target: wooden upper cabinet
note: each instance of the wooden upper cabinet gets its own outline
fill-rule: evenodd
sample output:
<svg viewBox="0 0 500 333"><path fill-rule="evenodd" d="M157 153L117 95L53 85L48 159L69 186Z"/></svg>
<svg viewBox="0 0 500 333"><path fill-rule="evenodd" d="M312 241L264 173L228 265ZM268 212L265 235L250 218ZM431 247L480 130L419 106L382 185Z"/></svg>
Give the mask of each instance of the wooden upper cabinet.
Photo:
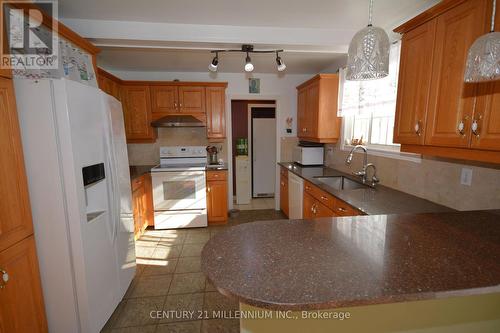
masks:
<svg viewBox="0 0 500 333"><path fill-rule="evenodd" d="M216 140L219 139L224 139L226 135L225 130L225 87L206 87L206 108L207 130L207 135L208 139Z"/></svg>
<svg viewBox="0 0 500 333"><path fill-rule="evenodd" d="M490 82L479 83L477 89L477 94L475 111L472 120L477 122L477 129L475 133L472 133L471 144L472 148L488 150L493 150L500 151L500 81L496 81ZM500 6L497 5L496 10L495 31L500 31ZM487 12L488 14L492 8L488 6ZM489 29L488 23L486 29Z"/></svg>
<svg viewBox="0 0 500 333"><path fill-rule="evenodd" d="M430 103L428 112L425 139L425 144L433 146L460 147L469 147L472 117L475 99L476 85L464 83L464 76L465 66L468 49L477 38L484 33L487 16L486 12L487 0L474 0L464 2L440 15L436 19L436 40L432 70Z"/></svg>
<svg viewBox="0 0 500 333"><path fill-rule="evenodd" d="M500 81L488 83L480 83L478 86L478 90L476 106L472 121L477 123L477 128L475 131L471 131L472 135L471 140L471 147L476 149L495 150L500 151Z"/></svg>
<svg viewBox="0 0 500 333"><path fill-rule="evenodd" d="M340 134L340 120L337 116L338 90L338 74L319 74L297 87L298 92L297 105L298 118L297 129L297 135L300 140L322 143L332 143L337 142Z"/></svg>
<svg viewBox="0 0 500 333"><path fill-rule="evenodd" d="M394 133L394 142L404 144L424 144L425 126L429 100L435 32L436 25L435 21L430 21L403 35L402 39L396 110Z"/></svg>
<svg viewBox="0 0 500 333"><path fill-rule="evenodd" d="M179 111L179 103L178 86L173 86L164 85L160 86L150 86L151 92L152 108L153 118L155 118L157 114L168 114L175 113Z"/></svg>
<svg viewBox="0 0 500 333"><path fill-rule="evenodd" d="M185 113L205 113L205 87L201 86L179 86L178 90L179 100L179 111Z"/></svg>
<svg viewBox="0 0 500 333"><path fill-rule="evenodd" d="M14 91L12 80L4 78L0 78L0 140L1 146L0 165L0 251L1 251L27 237L33 233L31 210L29 198L27 180L25 172L22 144L15 100Z"/></svg>
<svg viewBox="0 0 500 333"><path fill-rule="evenodd" d="M5 250L0 251L0 268L8 274L9 278L7 282L0 281L0 284L5 284L0 290L0 332L25 332L42 333L48 331L43 300L38 263L35 246L34 236L26 238Z"/></svg>
<svg viewBox="0 0 500 333"><path fill-rule="evenodd" d="M149 86L145 85L125 85L123 88L123 107L127 142L153 142L156 138L156 131L151 126L151 103Z"/></svg>
<svg viewBox="0 0 500 333"><path fill-rule="evenodd" d="M113 75L98 67L97 73L98 85L101 90L121 101L121 80Z"/></svg>
<svg viewBox="0 0 500 333"><path fill-rule="evenodd" d="M306 108L307 102L307 87L302 87L304 88L299 89L297 93L298 94L297 103L297 134L299 137L303 135L307 128Z"/></svg>

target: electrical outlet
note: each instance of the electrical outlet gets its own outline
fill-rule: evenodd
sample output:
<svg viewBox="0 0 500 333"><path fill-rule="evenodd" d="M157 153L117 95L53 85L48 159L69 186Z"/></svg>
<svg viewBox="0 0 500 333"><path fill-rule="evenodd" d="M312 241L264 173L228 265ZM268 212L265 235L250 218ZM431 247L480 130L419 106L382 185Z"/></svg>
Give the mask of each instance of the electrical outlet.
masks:
<svg viewBox="0 0 500 333"><path fill-rule="evenodd" d="M461 173L461 184L467 186L471 186L472 182L472 178L473 170L469 168L462 168Z"/></svg>

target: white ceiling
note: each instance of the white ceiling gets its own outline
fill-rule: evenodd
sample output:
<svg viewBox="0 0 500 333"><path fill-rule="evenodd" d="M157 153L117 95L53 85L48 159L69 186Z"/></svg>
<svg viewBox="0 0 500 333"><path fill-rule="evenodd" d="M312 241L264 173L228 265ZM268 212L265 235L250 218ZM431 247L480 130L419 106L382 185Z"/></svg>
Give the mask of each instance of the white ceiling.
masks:
<svg viewBox="0 0 500 333"><path fill-rule="evenodd" d="M249 1L233 0L151 0L147 1L129 0L59 0L59 17L69 26L101 48L102 52L98 59L99 65L109 69L146 71L150 70L181 71L206 71L211 58L209 50L217 48L238 48L244 43L256 44L256 48L274 49L285 48L284 60L287 64L287 73L316 73L327 67L336 66L344 60L348 44L355 32L367 24L369 0L253 0ZM374 24L382 27L389 31L397 25L414 16L438 2L440 0L375 0L374 5ZM220 72L241 72L244 55L221 55ZM261 73L276 72L273 55L261 56L254 55L256 71Z"/></svg>

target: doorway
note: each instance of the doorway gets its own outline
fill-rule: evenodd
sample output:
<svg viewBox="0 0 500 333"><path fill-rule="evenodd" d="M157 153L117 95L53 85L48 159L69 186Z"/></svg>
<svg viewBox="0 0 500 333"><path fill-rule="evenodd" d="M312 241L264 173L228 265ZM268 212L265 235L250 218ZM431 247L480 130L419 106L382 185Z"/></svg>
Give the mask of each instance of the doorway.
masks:
<svg viewBox="0 0 500 333"><path fill-rule="evenodd" d="M272 100L231 100L231 127L232 163L233 167L232 178L232 192L234 200L234 207L241 210L252 209L275 209L274 195L276 152L276 102Z"/></svg>

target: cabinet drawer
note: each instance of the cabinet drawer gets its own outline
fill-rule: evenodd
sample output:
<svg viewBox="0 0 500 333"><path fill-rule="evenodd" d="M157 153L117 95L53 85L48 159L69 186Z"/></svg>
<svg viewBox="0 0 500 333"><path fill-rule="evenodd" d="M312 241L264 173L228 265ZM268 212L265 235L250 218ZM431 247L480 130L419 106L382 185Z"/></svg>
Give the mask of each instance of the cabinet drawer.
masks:
<svg viewBox="0 0 500 333"><path fill-rule="evenodd" d="M339 216L353 216L362 215L362 213L353 207L344 202L340 200L336 200L335 202L334 209L334 213Z"/></svg>
<svg viewBox="0 0 500 333"><path fill-rule="evenodd" d="M324 205L330 209L333 209L335 205L335 197L322 190L316 186L308 182L305 182L304 187L304 192L308 193L309 194L320 202Z"/></svg>
<svg viewBox="0 0 500 333"><path fill-rule="evenodd" d="M207 179L207 181L220 180L226 180L227 178L227 172L225 171L207 171L206 177Z"/></svg>
<svg viewBox="0 0 500 333"><path fill-rule="evenodd" d="M318 200L313 197L307 193L304 193L303 217L307 219L308 218L332 217L336 216L335 212L324 205Z"/></svg>

